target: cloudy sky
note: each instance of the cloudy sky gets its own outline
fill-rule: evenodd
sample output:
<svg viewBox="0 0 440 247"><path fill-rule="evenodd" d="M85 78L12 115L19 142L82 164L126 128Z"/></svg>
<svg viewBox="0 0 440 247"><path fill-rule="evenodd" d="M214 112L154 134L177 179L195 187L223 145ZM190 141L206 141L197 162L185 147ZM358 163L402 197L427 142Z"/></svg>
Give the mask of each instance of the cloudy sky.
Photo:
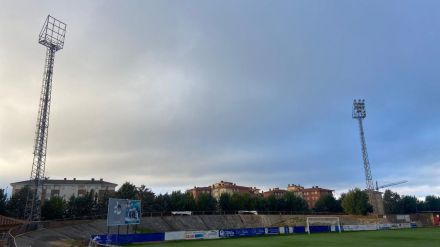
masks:
<svg viewBox="0 0 440 247"><path fill-rule="evenodd" d="M381 184L402 180L410 181L392 190L421 197L430 194L440 195L440 115L437 107L440 103L440 18L438 1L244 1L9 1L0 1L0 187L30 177L34 135L46 48L36 42L47 13L68 23L65 48L56 53L46 175L52 178L100 178L120 184L126 181L146 185L157 192L207 185L223 180L260 188L283 187L290 183L335 189L338 194L351 188L365 186L357 122L350 117L353 98L365 98L367 110L365 130L373 177Z"/></svg>

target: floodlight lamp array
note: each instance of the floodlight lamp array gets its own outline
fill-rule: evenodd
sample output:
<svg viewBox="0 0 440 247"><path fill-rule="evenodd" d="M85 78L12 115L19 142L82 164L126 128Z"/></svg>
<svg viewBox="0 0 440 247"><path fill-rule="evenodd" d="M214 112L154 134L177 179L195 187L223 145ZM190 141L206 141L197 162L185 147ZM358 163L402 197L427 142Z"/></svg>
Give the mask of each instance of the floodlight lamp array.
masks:
<svg viewBox="0 0 440 247"><path fill-rule="evenodd" d="M364 118L366 117L365 102L365 100L364 99L360 99L356 100L356 98L353 102L353 110L352 117L357 119Z"/></svg>
<svg viewBox="0 0 440 247"><path fill-rule="evenodd" d="M63 49L66 30L66 24L63 22L49 15L48 16L45 22L43 27L39 35L39 43L47 47L56 51Z"/></svg>

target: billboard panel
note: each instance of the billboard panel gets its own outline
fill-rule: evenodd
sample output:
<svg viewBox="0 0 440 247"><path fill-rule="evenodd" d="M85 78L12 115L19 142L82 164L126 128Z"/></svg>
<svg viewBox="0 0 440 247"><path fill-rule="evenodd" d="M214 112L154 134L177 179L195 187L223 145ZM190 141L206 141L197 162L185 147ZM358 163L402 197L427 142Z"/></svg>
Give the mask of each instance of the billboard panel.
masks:
<svg viewBox="0 0 440 247"><path fill-rule="evenodd" d="M280 234L280 228L278 227L270 227L266 228L266 234Z"/></svg>
<svg viewBox="0 0 440 247"><path fill-rule="evenodd" d="M255 236L264 235L265 233L265 228L243 228L239 229L224 229L219 231L219 237L222 238L236 237Z"/></svg>
<svg viewBox="0 0 440 247"><path fill-rule="evenodd" d="M129 225L134 224L140 224L141 214L141 202L138 200L119 199L113 198L109 198L108 208L107 221L107 226Z"/></svg>
<svg viewBox="0 0 440 247"><path fill-rule="evenodd" d="M201 239L215 239L219 238L219 231L217 230L212 230L208 231L186 231L185 234L185 238L186 240Z"/></svg>

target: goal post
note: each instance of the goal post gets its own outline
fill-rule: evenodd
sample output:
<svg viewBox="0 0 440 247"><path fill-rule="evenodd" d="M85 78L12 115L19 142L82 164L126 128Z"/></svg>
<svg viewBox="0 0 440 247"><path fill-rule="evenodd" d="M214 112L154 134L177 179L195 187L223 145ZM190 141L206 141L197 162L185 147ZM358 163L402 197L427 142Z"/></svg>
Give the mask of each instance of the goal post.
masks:
<svg viewBox="0 0 440 247"><path fill-rule="evenodd" d="M334 231L338 231L340 234L342 230L341 228L340 221L339 217L307 217L306 222L306 232L307 230L308 234L311 234L311 229L310 227L314 225L317 226L330 226L330 230L332 230L332 227L334 227Z"/></svg>

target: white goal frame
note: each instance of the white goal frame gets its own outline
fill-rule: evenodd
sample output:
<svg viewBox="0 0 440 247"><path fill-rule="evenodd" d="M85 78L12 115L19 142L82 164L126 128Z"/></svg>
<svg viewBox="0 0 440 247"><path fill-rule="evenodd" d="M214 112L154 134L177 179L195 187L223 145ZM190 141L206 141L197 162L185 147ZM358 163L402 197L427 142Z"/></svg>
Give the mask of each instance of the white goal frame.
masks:
<svg viewBox="0 0 440 247"><path fill-rule="evenodd" d="M322 223L328 225L330 224L330 226L333 225L338 226L338 230L340 234L342 230L341 228L340 219L339 217L318 217L314 216L316 217L307 217L306 222L307 223L306 228L306 230L310 236L311 232L310 231L310 224L317 223Z"/></svg>

